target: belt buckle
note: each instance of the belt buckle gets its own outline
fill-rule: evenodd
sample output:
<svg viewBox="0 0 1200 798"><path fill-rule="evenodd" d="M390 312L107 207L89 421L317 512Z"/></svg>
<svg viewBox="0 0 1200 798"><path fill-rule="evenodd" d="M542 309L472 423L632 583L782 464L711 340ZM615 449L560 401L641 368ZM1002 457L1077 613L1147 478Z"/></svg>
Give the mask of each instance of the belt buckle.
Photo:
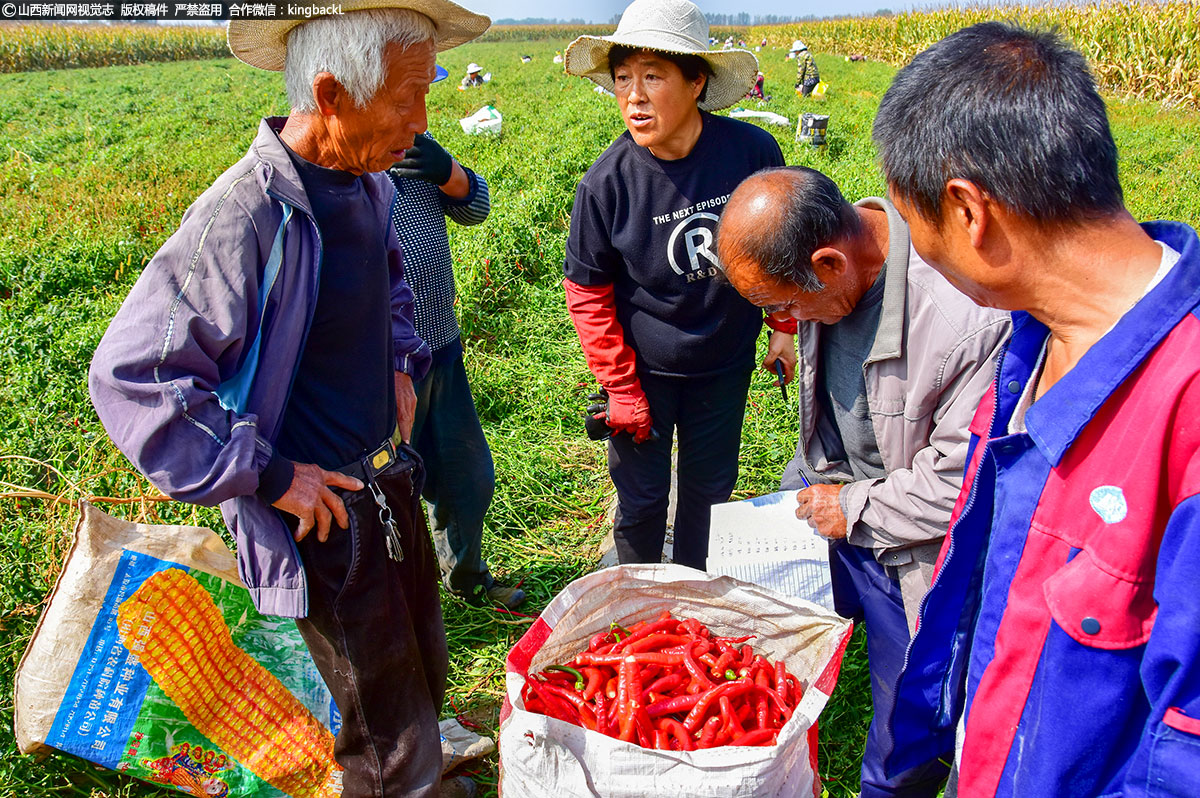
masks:
<svg viewBox="0 0 1200 798"><path fill-rule="evenodd" d="M364 460L369 464L371 471L371 476L373 477L391 465L395 460L394 450L390 440L384 442L378 449L368 455Z"/></svg>

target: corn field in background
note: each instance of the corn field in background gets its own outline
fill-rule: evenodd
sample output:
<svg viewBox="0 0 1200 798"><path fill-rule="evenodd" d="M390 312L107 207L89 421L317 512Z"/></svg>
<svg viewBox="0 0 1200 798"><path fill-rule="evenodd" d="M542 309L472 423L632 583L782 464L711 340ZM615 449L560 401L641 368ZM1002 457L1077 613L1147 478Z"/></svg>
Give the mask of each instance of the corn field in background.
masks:
<svg viewBox="0 0 1200 798"><path fill-rule="evenodd" d="M1101 2L1084 5L1028 5L1005 7L963 7L904 13L889 16L851 17L790 25L713 30L713 36L740 35L750 43L766 38L770 47L784 47L794 38L802 38L816 53L860 54L898 66L943 36L965 26L989 19L1005 19L1040 28L1057 28L1087 56L1103 88L1117 94L1200 109L1200 4L1181 0L1159 2ZM156 26L0 25L0 72L10 72L220 57L228 54L223 28L204 28ZM564 26L495 26L480 39L484 42L530 41L571 38L581 34L603 35L611 32L610 25Z"/></svg>
<svg viewBox="0 0 1200 798"><path fill-rule="evenodd" d="M1084 5L1027 5L1003 7L965 7L903 13L890 16L852 17L798 24L752 28L748 39L767 38L770 46L787 46L793 38L801 38L814 53L860 54L901 67L933 42L963 27L987 20L1003 19L1038 28L1056 28L1087 57L1103 89L1118 94L1193 108L1200 107L1200 4L1178 0L1159 2L1095 2Z"/></svg>
<svg viewBox="0 0 1200 798"><path fill-rule="evenodd" d="M229 55L223 27L158 26L154 25L110 25L0 24L0 73L83 67L94 67L221 57Z"/></svg>

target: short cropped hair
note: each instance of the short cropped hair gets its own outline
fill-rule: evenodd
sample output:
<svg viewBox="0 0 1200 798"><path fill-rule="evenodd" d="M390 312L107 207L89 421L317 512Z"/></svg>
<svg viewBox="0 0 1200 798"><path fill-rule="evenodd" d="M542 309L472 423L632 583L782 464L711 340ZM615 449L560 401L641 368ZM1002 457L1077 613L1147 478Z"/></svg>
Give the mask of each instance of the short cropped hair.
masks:
<svg viewBox="0 0 1200 798"><path fill-rule="evenodd" d="M297 112L313 114L317 109L312 87L316 74L330 72L361 109L372 100L386 79L384 63L386 49L391 43L407 47L427 41L436 41L436 31L432 21L424 15L413 10L388 8L364 10L318 17L297 26L288 34L285 63L285 82L290 105Z"/></svg>
<svg viewBox="0 0 1200 798"><path fill-rule="evenodd" d="M1010 212L1049 226L1072 226L1119 211L1124 205L1117 169L1117 155L1104 104L1084 58L1055 32L1031 30L1007 23L985 22L961 30L940 40L899 71L882 100L874 123L873 136L890 189L929 221L939 222L946 181L959 178L974 182Z"/></svg>
<svg viewBox="0 0 1200 798"><path fill-rule="evenodd" d="M778 280L795 285L805 292L817 292L825 287L813 270L812 257L814 252L837 241L851 239L861 234L862 222L854 206L847 202L835 182L821 172L807 167L790 166L764 169L755 174L735 190L729 203L745 201L745 192L762 190L763 181L782 181L786 189L781 192L776 223L744 236L734 246L722 238L722 221L718 225L717 235L721 251L727 255L753 262L761 272Z"/></svg>
<svg viewBox="0 0 1200 798"><path fill-rule="evenodd" d="M673 53L615 44L609 51L608 58L610 76L615 82L615 71L633 55L645 52L661 58L675 64L681 71L685 80L691 83L703 74L707 79L697 98L698 103L705 101L709 81L714 73L712 67L706 59L698 55Z"/></svg>

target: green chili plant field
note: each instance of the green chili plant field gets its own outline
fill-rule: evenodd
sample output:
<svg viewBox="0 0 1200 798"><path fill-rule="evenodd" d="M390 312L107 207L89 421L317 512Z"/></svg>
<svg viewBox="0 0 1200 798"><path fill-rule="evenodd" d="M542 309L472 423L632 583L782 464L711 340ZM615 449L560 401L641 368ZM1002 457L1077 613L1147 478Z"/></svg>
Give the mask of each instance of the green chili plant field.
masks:
<svg viewBox="0 0 1200 798"><path fill-rule="evenodd" d="M108 441L87 399L86 370L95 345L140 270L177 224L188 204L246 150L261 116L287 113L281 77L224 59L0 75L0 481L0 667L0 796L149 796L157 790L58 754L40 762L17 755L11 729L13 674L59 568L76 514L69 504L17 495L19 486L73 499L88 495L129 498L156 491L134 474ZM601 445L587 441L580 422L585 397L593 388L558 286L574 188L587 167L623 129L614 99L595 93L590 83L565 76L551 58L566 41L505 41L469 45L442 55L452 79L433 87L429 99L431 130L460 160L487 177L492 190L493 215L478 228L452 229L468 368L496 461L497 489L484 546L494 571L510 583L523 580L533 615L569 581L597 567L611 494ZM869 137L872 115L894 71L891 66L816 56L830 96L822 103L793 94L794 65L779 48L760 53L771 101L764 108L790 117L793 126L774 128L788 163L815 166L834 177L851 200L884 191ZM1199 222L1200 115L1114 101L1112 107L1129 204L1137 216ZM447 715L461 713L494 734L501 700L503 659L529 619L446 601L445 612L452 661ZM871 711L862 632L849 650L837 693L822 718L821 772L829 795L844 798L858 793L858 755ZM761 372L753 382L746 419L738 497L772 491L795 443L795 406L785 406L769 376ZM134 503L103 508L132 517L203 523L223 531L217 511L180 505ZM806 109L830 115L829 144L822 152L794 143L795 117ZM504 114L501 138L467 137L456 121L489 103ZM468 61L476 61L495 76L484 88L457 92L456 83ZM483 795L495 795L495 756L474 769Z"/></svg>

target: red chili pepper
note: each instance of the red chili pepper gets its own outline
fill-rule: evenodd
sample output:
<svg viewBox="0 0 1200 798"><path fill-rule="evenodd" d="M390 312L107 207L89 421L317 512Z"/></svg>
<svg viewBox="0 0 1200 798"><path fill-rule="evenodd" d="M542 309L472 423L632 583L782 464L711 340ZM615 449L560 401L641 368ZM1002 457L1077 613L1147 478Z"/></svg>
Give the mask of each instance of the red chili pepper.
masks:
<svg viewBox="0 0 1200 798"><path fill-rule="evenodd" d="M667 733L661 729L654 729L654 748L658 750L668 750L669 746Z"/></svg>
<svg viewBox="0 0 1200 798"><path fill-rule="evenodd" d="M695 750L695 743L692 737L683 725L677 720L670 718L662 718L658 720L659 729L660 727L673 739L679 747L679 750L688 751Z"/></svg>
<svg viewBox="0 0 1200 798"><path fill-rule="evenodd" d="M786 678L787 674L786 667L783 661L781 660L775 663L775 684L774 682L775 691L783 705L787 705L787 682Z"/></svg>
<svg viewBox="0 0 1200 798"><path fill-rule="evenodd" d="M660 677L653 682L645 690L643 695L644 697L651 693L667 693L683 685L688 681L689 677L686 673L674 672Z"/></svg>
<svg viewBox="0 0 1200 798"><path fill-rule="evenodd" d="M718 657L712 667L712 673L719 678L724 678L725 671L728 670L730 665L734 662L736 655L732 649L728 649Z"/></svg>
<svg viewBox="0 0 1200 798"><path fill-rule="evenodd" d="M527 683L545 706L545 715L579 726L578 714L570 704L544 690L551 685L541 684L531 677L527 676Z"/></svg>
<svg viewBox="0 0 1200 798"><path fill-rule="evenodd" d="M698 749L705 749L711 747L721 727L721 719L718 717L711 717L705 723L701 735L697 744Z"/></svg>
<svg viewBox="0 0 1200 798"><path fill-rule="evenodd" d="M568 676L570 681L574 683L575 690L580 691L584 689L585 680L583 674L576 669L565 665L551 665L544 670L548 673L556 676L560 674Z"/></svg>
<svg viewBox="0 0 1200 798"><path fill-rule="evenodd" d="M735 682L726 682L710 690L703 695L684 720L684 726L690 731L694 731L699 727L702 720L707 714L711 705L723 695L733 696L745 692L755 686L748 680L740 680Z"/></svg>
<svg viewBox="0 0 1200 798"><path fill-rule="evenodd" d="M728 696L721 696L719 699L720 716L723 722L723 728L729 731L732 736L735 733L742 733L743 729L737 719L736 713Z"/></svg>
<svg viewBox="0 0 1200 798"><path fill-rule="evenodd" d="M647 713L652 717L667 715L690 710L702 699L703 694L686 694L650 704L646 708Z"/></svg>
<svg viewBox="0 0 1200 798"><path fill-rule="evenodd" d="M775 709L782 714L785 722L792 716L792 709L783 703L775 692L769 690L765 690L756 686L752 686L755 691L760 695L765 696L768 702L775 705Z"/></svg>
<svg viewBox="0 0 1200 798"><path fill-rule="evenodd" d="M616 699L617 696L618 676L612 676L606 681L604 692L609 699Z"/></svg>
<svg viewBox="0 0 1200 798"><path fill-rule="evenodd" d="M678 623L672 619L668 617L650 623L641 628L631 632L630 637L629 635L615 651L623 652L627 651L630 645L647 637L657 632L664 632L668 630L674 630Z"/></svg>
<svg viewBox="0 0 1200 798"><path fill-rule="evenodd" d="M734 739L731 744L737 746L755 746L774 745L777 731L773 729L760 729L748 732L740 737Z"/></svg>
<svg viewBox="0 0 1200 798"><path fill-rule="evenodd" d="M583 691L583 697L587 700L591 701L598 692L602 692L601 689L605 682L605 673L601 669L593 667L583 667L583 673L587 680L586 686Z"/></svg>
<svg viewBox="0 0 1200 798"><path fill-rule="evenodd" d="M736 645L741 644L756 637L757 636L752 634L739 637L716 637L712 639L719 645L723 643L731 645Z"/></svg>
<svg viewBox="0 0 1200 798"><path fill-rule="evenodd" d="M638 707L635 712L634 717L639 743L644 747L651 747L653 741L654 727L650 718L647 714L644 708Z"/></svg>
<svg viewBox="0 0 1200 798"><path fill-rule="evenodd" d="M800 703L803 697L803 689L801 683L796 677L789 673L786 677L789 685L789 695L791 699L791 704L793 707Z"/></svg>
<svg viewBox="0 0 1200 798"><path fill-rule="evenodd" d="M656 632L637 640L627 641L620 650L625 653L633 653L647 651L661 651L668 647L689 643L690 638L661 632Z"/></svg>
<svg viewBox="0 0 1200 798"><path fill-rule="evenodd" d="M612 736L608 715L607 697L603 691L599 691L594 695L595 712L597 724L597 731L603 735Z"/></svg>
<svg viewBox="0 0 1200 798"><path fill-rule="evenodd" d="M618 678L617 701L618 705L617 714L619 725L619 739L625 742L632 742L636 730L630 696L630 688L635 662L631 658L620 661Z"/></svg>
<svg viewBox="0 0 1200 798"><path fill-rule="evenodd" d="M712 682L709 680L692 656L690 652L685 652L682 656L682 661L689 674L700 685L702 689L708 689L713 686Z"/></svg>
<svg viewBox="0 0 1200 798"><path fill-rule="evenodd" d="M551 694L561 698L569 703L581 712L586 708L590 708L579 693L573 691L555 684L548 684L542 686L543 689Z"/></svg>
<svg viewBox="0 0 1200 798"><path fill-rule="evenodd" d="M584 653L576 657L576 663L582 665L618 667L627 657L633 657L636 664L676 665L684 661L682 655L672 655L654 652L632 654L600 654Z"/></svg>
<svg viewBox="0 0 1200 798"><path fill-rule="evenodd" d="M748 645L743 645L741 651L741 657L740 666L744 668L749 668L753 661L754 655L753 649Z"/></svg>
<svg viewBox="0 0 1200 798"><path fill-rule="evenodd" d="M756 720L758 728L763 729L768 728L769 718L769 709L766 697L759 695L756 699Z"/></svg>

